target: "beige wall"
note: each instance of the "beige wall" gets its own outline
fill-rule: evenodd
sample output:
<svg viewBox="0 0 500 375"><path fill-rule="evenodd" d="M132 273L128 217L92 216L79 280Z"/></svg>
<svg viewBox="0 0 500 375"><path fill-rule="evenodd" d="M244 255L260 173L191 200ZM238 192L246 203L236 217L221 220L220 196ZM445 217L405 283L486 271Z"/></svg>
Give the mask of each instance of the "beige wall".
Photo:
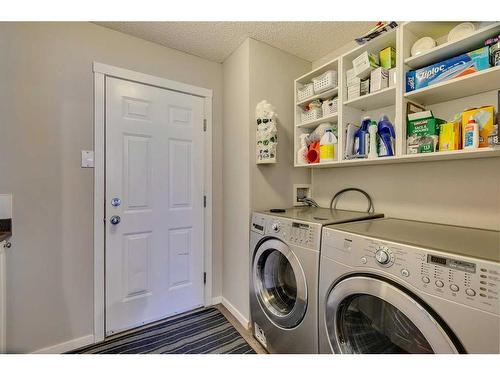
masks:
<svg viewBox="0 0 500 375"><path fill-rule="evenodd" d="M249 40L247 39L223 64L223 186L222 184L224 200L223 210L224 214L223 269L223 288L222 295L231 305L244 314L248 312L248 258L250 199L250 175L248 167L250 155L248 146L249 132L248 120L249 106Z"/></svg>
<svg viewBox="0 0 500 375"><path fill-rule="evenodd" d="M500 229L500 158L486 159L431 162L318 169L312 169L313 198L322 206L328 205L332 195L337 191L346 187L358 187L367 191L373 198L376 210L389 216L410 219L494 229ZM471 106L489 104L497 105L496 91L435 105L429 108L446 119L452 118L453 114ZM366 207L362 197L350 192L342 201L339 207L357 209L362 209ZM320 66L355 47L353 42L312 63L314 68Z"/></svg>
<svg viewBox="0 0 500 375"><path fill-rule="evenodd" d="M28 352L84 336L93 333L93 235L92 226L93 170L80 168L80 149L93 149L93 85L92 62L97 61L214 90L213 162L214 206L214 295L220 295L222 279L222 192L220 188L222 181L222 65L208 61L88 23L0 23L1 68L0 73L0 193L13 193L13 210L14 228L13 246L7 254L7 341L9 350Z"/></svg>
<svg viewBox="0 0 500 375"><path fill-rule="evenodd" d="M250 39L250 141L251 205L252 211L277 207L285 208L293 205L293 184L304 183L310 183L310 172L303 168L293 168L294 158L293 152L294 146L294 79L302 75L311 69L311 63L294 56L256 40ZM278 148L277 152L278 164L259 165L255 164L255 151L256 133L255 110L257 103L265 99L274 105L278 114Z"/></svg>
<svg viewBox="0 0 500 375"><path fill-rule="evenodd" d="M223 64L224 80L223 122L224 126L224 160L223 175L224 197L224 260L223 297L248 320L249 316L249 219L252 210L276 207L288 207L292 205L292 188L294 183L308 183L310 179L310 172L293 168L293 130L293 116L294 112L293 99L293 80L311 69L310 63L266 44L248 38ZM255 165L255 138L256 134L255 105L264 98L275 106L279 115L278 138L278 163L274 165Z"/></svg>

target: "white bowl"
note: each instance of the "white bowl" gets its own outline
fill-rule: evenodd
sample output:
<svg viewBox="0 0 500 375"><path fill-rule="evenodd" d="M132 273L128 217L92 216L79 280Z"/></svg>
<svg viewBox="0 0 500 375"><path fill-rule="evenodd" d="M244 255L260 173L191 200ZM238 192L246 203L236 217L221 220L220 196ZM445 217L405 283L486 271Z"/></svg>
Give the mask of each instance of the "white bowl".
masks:
<svg viewBox="0 0 500 375"><path fill-rule="evenodd" d="M415 42L412 47L411 50L411 56L417 56L432 49L436 46L436 42L433 38L429 37L423 37Z"/></svg>
<svg viewBox="0 0 500 375"><path fill-rule="evenodd" d="M463 22L465 23L461 23L456 26L449 32L447 41L449 42L461 39L470 35L475 32L475 27L473 23L469 22Z"/></svg>

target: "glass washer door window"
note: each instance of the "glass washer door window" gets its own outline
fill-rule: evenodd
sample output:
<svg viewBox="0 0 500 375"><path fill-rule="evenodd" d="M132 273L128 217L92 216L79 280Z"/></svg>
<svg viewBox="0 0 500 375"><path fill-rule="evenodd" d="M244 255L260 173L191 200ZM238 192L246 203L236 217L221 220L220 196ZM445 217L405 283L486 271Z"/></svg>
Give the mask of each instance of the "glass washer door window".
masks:
<svg viewBox="0 0 500 375"><path fill-rule="evenodd" d="M339 353L377 354L394 353L406 354L457 353L458 351L444 329L425 308L403 291L386 281L364 276L355 276L343 280L332 289L327 300L325 319L330 343L333 351Z"/></svg>
<svg viewBox="0 0 500 375"><path fill-rule="evenodd" d="M277 325L284 328L291 328L297 326L300 322L305 314L307 306L307 288L304 274L300 263L294 253L290 250L286 244L279 240L275 239L270 239L262 243L257 249L254 256L253 267L253 282L254 292L264 313Z"/></svg>

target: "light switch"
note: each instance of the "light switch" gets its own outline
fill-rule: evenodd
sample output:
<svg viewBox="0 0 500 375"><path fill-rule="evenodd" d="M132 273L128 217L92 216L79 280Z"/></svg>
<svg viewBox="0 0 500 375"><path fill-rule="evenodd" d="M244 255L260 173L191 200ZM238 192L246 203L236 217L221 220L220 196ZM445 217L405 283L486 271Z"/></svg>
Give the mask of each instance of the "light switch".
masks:
<svg viewBox="0 0 500 375"><path fill-rule="evenodd" d="M82 150L81 153L81 167L84 168L94 168L94 151Z"/></svg>

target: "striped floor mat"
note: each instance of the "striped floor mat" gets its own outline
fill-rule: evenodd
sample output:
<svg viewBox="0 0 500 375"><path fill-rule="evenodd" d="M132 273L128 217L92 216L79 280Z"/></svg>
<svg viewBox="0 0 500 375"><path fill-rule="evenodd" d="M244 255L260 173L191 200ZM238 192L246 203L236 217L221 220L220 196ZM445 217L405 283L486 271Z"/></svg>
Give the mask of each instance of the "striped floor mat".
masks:
<svg viewBox="0 0 500 375"><path fill-rule="evenodd" d="M237 331L216 308L209 308L198 311L125 335L107 340L101 343L80 349L70 353L85 354L145 354L149 353L164 354L255 354L255 352Z"/></svg>

